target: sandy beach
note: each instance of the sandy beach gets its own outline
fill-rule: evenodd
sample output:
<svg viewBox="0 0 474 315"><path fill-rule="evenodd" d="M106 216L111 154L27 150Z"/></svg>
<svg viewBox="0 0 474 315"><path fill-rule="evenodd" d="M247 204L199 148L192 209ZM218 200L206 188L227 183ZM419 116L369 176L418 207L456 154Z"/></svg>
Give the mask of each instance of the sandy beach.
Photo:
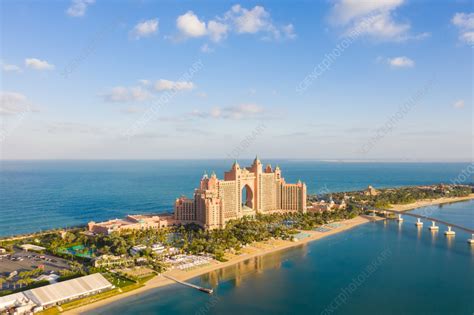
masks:
<svg viewBox="0 0 474 315"><path fill-rule="evenodd" d="M400 211L407 211L422 207L430 206L435 205L450 203L465 201L469 200L474 199L474 193L464 197L442 198L437 199L433 199L421 200L414 203L409 204L405 204L391 205L391 209L393 210Z"/></svg>
<svg viewBox="0 0 474 315"><path fill-rule="evenodd" d="M228 261L224 262L213 261L210 265L205 266L188 271L178 270L169 270L165 274L183 281L190 279L215 270L236 264L248 259L297 246L335 234L375 220L381 220L381 218L373 218L365 216L359 216L352 219L336 222L341 225L327 232L309 231L303 231L310 236L295 242L282 240L271 240L264 242L255 243L251 244L242 250L240 255L226 254ZM174 283L174 282L161 276L157 276L147 282L144 286L135 290L121 294L83 306L64 312L66 314L80 314L95 309L124 298L140 294L146 291Z"/></svg>

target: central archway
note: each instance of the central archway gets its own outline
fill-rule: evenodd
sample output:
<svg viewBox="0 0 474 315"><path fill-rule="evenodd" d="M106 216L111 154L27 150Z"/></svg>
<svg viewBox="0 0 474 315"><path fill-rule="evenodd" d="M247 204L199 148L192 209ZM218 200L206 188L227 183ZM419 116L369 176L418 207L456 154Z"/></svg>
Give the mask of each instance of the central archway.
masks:
<svg viewBox="0 0 474 315"><path fill-rule="evenodd" d="M242 207L246 207L252 209L253 209L253 193L249 185L244 185L241 193L242 199L241 201Z"/></svg>

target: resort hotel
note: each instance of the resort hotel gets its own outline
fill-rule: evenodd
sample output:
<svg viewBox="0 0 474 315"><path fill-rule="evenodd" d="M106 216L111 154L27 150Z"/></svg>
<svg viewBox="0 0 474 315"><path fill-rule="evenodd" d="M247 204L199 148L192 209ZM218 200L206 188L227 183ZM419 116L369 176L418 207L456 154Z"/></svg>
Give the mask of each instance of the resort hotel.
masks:
<svg viewBox="0 0 474 315"><path fill-rule="evenodd" d="M166 214L160 215L129 215L124 219L116 219L100 223L92 222L88 224L89 231L93 233L109 234L113 232L120 232L126 230L139 230L151 228L160 228L172 225L195 223L206 229L224 228L226 223L230 220L258 214L266 214L278 212L306 212L307 189L305 184L299 181L295 184L286 183L278 166L272 169L271 165L263 166L259 159L255 158L252 165L243 169L235 161L230 170L224 173L224 179L218 179L214 172L210 176L204 174L197 189L195 189L193 198L179 197L175 202L173 215Z"/></svg>

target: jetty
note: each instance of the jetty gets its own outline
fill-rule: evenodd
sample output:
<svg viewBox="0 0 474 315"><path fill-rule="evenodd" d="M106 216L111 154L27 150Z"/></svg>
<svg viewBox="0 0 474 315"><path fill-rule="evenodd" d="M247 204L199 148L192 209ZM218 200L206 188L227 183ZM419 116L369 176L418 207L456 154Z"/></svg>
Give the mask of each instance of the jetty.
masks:
<svg viewBox="0 0 474 315"><path fill-rule="evenodd" d="M163 277L176 282L183 285L196 289L202 292L204 292L208 294L212 294L213 293L213 289L202 287L195 285L194 284L179 280L173 277L166 275L162 274Z"/></svg>

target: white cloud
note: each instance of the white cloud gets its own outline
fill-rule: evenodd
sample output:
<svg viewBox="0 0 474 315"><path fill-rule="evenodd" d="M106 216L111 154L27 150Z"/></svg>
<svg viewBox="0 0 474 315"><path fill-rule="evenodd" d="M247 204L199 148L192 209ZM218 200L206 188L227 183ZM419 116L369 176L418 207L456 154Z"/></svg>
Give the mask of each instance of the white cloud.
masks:
<svg viewBox="0 0 474 315"><path fill-rule="evenodd" d="M236 120L257 118L261 116L264 111L262 107L258 105L254 104L241 104L241 105L225 107L215 107L208 111L203 111L195 110L189 114L192 116L199 118L229 119Z"/></svg>
<svg viewBox="0 0 474 315"><path fill-rule="evenodd" d="M453 17L451 22L458 28L460 32L459 37L460 40L470 45L474 45L474 13L456 13Z"/></svg>
<svg viewBox="0 0 474 315"><path fill-rule="evenodd" d="M157 18L153 19L152 19L141 22L135 25L135 26L131 32L135 37L137 39L144 37L150 36L156 33L157 33L159 25L159 21Z"/></svg>
<svg viewBox="0 0 474 315"><path fill-rule="evenodd" d="M242 104L237 106L229 107L223 109L223 114L225 118L240 119L249 118L257 116L259 114L263 113L263 108L255 104Z"/></svg>
<svg viewBox="0 0 474 315"><path fill-rule="evenodd" d="M185 37L200 37L206 35L207 31L205 22L200 21L198 17L191 11L189 11L183 15L179 16L176 21L177 27Z"/></svg>
<svg viewBox="0 0 474 315"><path fill-rule="evenodd" d="M256 6L251 9L246 9L239 5L235 5L222 15L208 21L201 20L194 12L190 11L178 17L176 21L177 27L181 34L184 38L197 37L201 37L208 36L213 42L218 42L226 38L231 31L238 34L255 34L259 33L264 35L262 39L293 39L296 37L293 24L289 24L282 26L278 26L273 23L269 12L262 6Z"/></svg>
<svg viewBox="0 0 474 315"><path fill-rule="evenodd" d="M152 98L152 94L148 91L139 86L133 87L126 87L119 86L112 88L109 92L102 95L105 101L110 102L138 102L147 100Z"/></svg>
<svg viewBox="0 0 474 315"><path fill-rule="evenodd" d="M50 64L46 61L35 58L29 58L25 59L25 66L36 70L50 70L54 68L54 65Z"/></svg>
<svg viewBox="0 0 474 315"><path fill-rule="evenodd" d="M155 88L157 91L172 90L182 91L183 90L191 90L195 87L193 82L187 81L175 81L160 79L155 84Z"/></svg>
<svg viewBox="0 0 474 315"><path fill-rule="evenodd" d="M293 24L289 24L287 25L282 27L282 31L285 37L292 39L296 38L296 34L295 33Z"/></svg>
<svg viewBox="0 0 474 315"><path fill-rule="evenodd" d="M378 39L384 39L403 40L408 39L408 32L410 28L410 24L406 23L398 23L394 21L390 13L391 12L383 12L376 15L371 16L367 18L356 20L348 30L347 34L350 32L357 31L360 35L364 35Z"/></svg>
<svg viewBox="0 0 474 315"><path fill-rule="evenodd" d="M465 106L465 101L463 100L460 100L456 101L453 105L453 107L458 109L466 107Z"/></svg>
<svg viewBox="0 0 474 315"><path fill-rule="evenodd" d="M333 25L339 26L344 28L344 35L355 34L369 37L380 40L387 40L402 41L410 39L420 40L426 38L429 34L425 33L414 35L409 34L411 27L410 23L395 21L393 12L404 3L404 0L389 0L369 1L347 0L336 0L330 15L330 20Z"/></svg>
<svg viewBox="0 0 474 315"><path fill-rule="evenodd" d="M364 17L375 12L387 12L392 10L403 4L404 0L385 0L371 1L349 0L339 0L334 4L332 11L332 19L334 23L344 25L359 18Z"/></svg>
<svg viewBox="0 0 474 315"><path fill-rule="evenodd" d="M73 0L70 6L67 10L66 12L69 16L76 17L80 17L84 16L86 11L87 7L95 2L95 0Z"/></svg>
<svg viewBox="0 0 474 315"><path fill-rule="evenodd" d="M387 61L390 66L396 68L401 68L414 67L415 63L413 60L407 57L403 56L399 57L391 58L390 57Z"/></svg>
<svg viewBox="0 0 474 315"><path fill-rule="evenodd" d="M222 39L224 39L227 35L228 29L229 29L228 25L212 20L208 22L208 32L209 36L213 41L218 42Z"/></svg>
<svg viewBox="0 0 474 315"><path fill-rule="evenodd" d="M4 91L6 92L0 92L0 115L14 115L26 112L32 111L31 105L26 96L22 94L15 92L10 92Z"/></svg>
<svg viewBox="0 0 474 315"><path fill-rule="evenodd" d="M238 33L256 33L268 29L269 25L271 25L270 19L270 15L264 8L260 6L256 6L250 10L243 8L239 5L234 5L229 13L232 17L232 19L236 25L236 29Z"/></svg>
<svg viewBox="0 0 474 315"><path fill-rule="evenodd" d="M1 67L2 71L7 72L14 72L19 73L21 72L21 68L16 65L3 63L4 62L0 62Z"/></svg>
<svg viewBox="0 0 474 315"><path fill-rule="evenodd" d="M474 29L474 13L456 13L452 19L452 23L457 26L464 29Z"/></svg>
<svg viewBox="0 0 474 315"><path fill-rule="evenodd" d="M290 24L281 27L274 24L268 11L267 12L263 6L256 6L251 9L247 9L237 4L232 7L229 11L225 13L223 20L229 22L237 34L254 34L261 33L265 34L263 39L292 39L296 37L294 30L294 26Z"/></svg>

